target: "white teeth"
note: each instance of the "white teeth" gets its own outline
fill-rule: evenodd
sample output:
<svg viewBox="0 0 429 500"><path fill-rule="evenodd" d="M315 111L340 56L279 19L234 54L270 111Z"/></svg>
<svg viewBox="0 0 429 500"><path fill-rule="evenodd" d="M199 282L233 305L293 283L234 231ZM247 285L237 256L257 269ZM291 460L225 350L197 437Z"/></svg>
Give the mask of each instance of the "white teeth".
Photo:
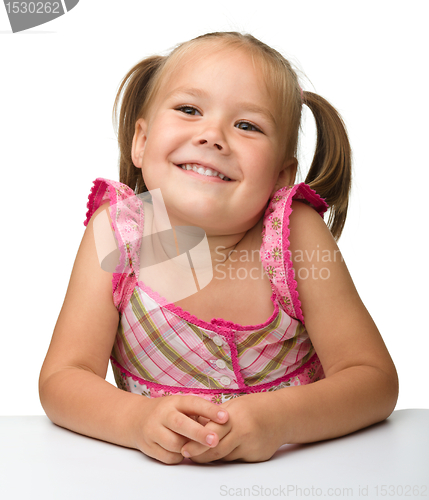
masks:
<svg viewBox="0 0 429 500"><path fill-rule="evenodd" d="M198 164L183 164L182 163L181 168L185 170L193 170L193 171L202 175L211 176L218 176L223 180L227 181L231 180L223 174L221 174L216 171L209 168L202 167L197 165Z"/></svg>

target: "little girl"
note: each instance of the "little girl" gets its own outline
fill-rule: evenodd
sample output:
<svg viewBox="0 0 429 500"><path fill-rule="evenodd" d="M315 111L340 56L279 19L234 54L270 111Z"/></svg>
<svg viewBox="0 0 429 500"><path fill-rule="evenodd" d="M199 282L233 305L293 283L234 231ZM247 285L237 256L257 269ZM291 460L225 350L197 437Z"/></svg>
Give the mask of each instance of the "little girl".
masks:
<svg viewBox="0 0 429 500"><path fill-rule="evenodd" d="M122 96L119 120L120 182L96 178L89 197L85 234L79 247L66 296L39 379L40 399L48 417L58 425L86 435L138 450L166 464L180 463L185 455L199 464L216 460L256 462L269 460L282 444L315 442L344 435L388 418L396 405L398 385L395 367L372 319L358 295L336 243L346 219L351 178L351 153L344 125L336 110L322 97L302 90L292 66L276 51L251 36L233 32L206 34L176 47L167 57L153 56L138 63L124 78L115 101L115 114ZM188 274L182 273L162 239L146 241L161 231L154 195L161 199L174 232L177 262L189 262L179 243L180 228L200 228L210 264L210 279L202 280L191 249L187 248L193 264ZM317 149L305 183L295 184L298 135L303 104L311 108L317 127ZM103 215L113 233L119 259L106 267L102 249L96 228ZM168 264L171 274L151 274L147 259L152 251L157 263ZM110 358L118 388L104 381ZM173 293L167 292L167 281L176 285ZM322 216L330 206L328 227ZM153 194L152 205L143 195Z"/></svg>

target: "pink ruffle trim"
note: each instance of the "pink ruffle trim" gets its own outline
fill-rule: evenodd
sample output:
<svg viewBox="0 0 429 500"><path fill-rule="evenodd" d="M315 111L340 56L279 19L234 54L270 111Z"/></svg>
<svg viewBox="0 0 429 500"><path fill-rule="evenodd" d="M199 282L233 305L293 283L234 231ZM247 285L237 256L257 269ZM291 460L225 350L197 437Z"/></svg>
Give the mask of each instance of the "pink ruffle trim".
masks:
<svg viewBox="0 0 429 500"><path fill-rule="evenodd" d="M297 283L295 279L295 275L292 263L291 254L289 250L290 243L289 238L290 233L289 224L290 215L293 210L290 202L287 207L284 218L287 222L283 224L283 244L284 252L288 259L287 282L298 320L302 322L303 325L305 325L304 317L302 312L301 303L297 289ZM296 199L304 199L310 202L313 207L321 216L323 219L323 215L329 207L325 201L314 190L304 183L296 185L291 189L291 200Z"/></svg>
<svg viewBox="0 0 429 500"><path fill-rule="evenodd" d="M95 211L99 208L103 201L109 200L111 204L116 204L118 201L116 189L123 192L123 198L134 196L134 192L127 185L114 181L102 178L97 178L94 182L88 197L86 219L83 223L86 227L88 223ZM112 223L115 218L112 216ZM106 196L106 190L108 191Z"/></svg>
<svg viewBox="0 0 429 500"><path fill-rule="evenodd" d="M276 197L283 198L284 194L287 198L282 219L282 247L283 263L285 267L285 276L288 289L291 297L292 305L294 312L294 317L300 321L304 326L305 322L301 307L301 303L297 289L297 285L291 257L291 253L289 250L290 243L289 239L290 233L289 225L290 221L290 215L292 212L292 202L294 199L308 201L323 219L323 215L329 207L325 201L314 190L304 183L300 183L291 187L284 187L278 190L273 196L268 207L269 210L275 202ZM287 307L282 297L278 295L278 299Z"/></svg>
<svg viewBox="0 0 429 500"><path fill-rule="evenodd" d="M109 201L110 205L109 210L113 228L117 240L120 253L120 260L112 279L112 289L114 302L120 313L126 305L130 297L135 286L136 280L133 276L126 276L124 272L128 265L128 256L126 253L126 246L121 237L121 233L117 225L116 209L119 202L127 198L135 196L133 190L128 186L122 183L102 178L97 178L93 183L88 199L86 218L83 225L87 226L91 218L95 212L105 201Z"/></svg>
<svg viewBox="0 0 429 500"><path fill-rule="evenodd" d="M232 389L223 388L221 389L208 389L192 388L177 386L169 386L145 380L140 377L133 374L127 370L121 365L111 356L110 357L111 362L124 374L140 384L158 390L164 390L173 393L181 392L188 393L215 394L224 394L240 392L249 393L261 392L288 380L301 375L315 362L320 364L320 361L316 353L306 362L306 363L294 371L268 383L251 386L245 385L240 374L241 382L238 388ZM237 374L237 372L234 368L235 374Z"/></svg>
<svg viewBox="0 0 429 500"><path fill-rule="evenodd" d="M242 325L227 321L221 318L215 318L211 319L210 323L200 319L186 311L179 306L175 306L174 303L168 302L165 298L142 282L140 280L137 284L144 292L157 302L164 308L175 314L186 321L207 330L223 333L225 329L225 334L229 334L231 330L242 331L251 331L266 328L271 322L275 320L278 315L279 310L278 305L275 299L276 297L274 293L272 294L271 299L274 306L274 310L271 316L263 323L255 325Z"/></svg>
<svg viewBox="0 0 429 500"><path fill-rule="evenodd" d="M243 331L251 331L265 328L278 316L278 306L275 300L275 294L272 294L271 299L274 306L274 310L271 316L263 323L255 325L241 325L219 318L212 318L209 323L199 319L195 316L184 310L179 306L175 306L171 303L164 307L167 309L193 324L202 328L211 330L215 326L226 331L229 335L233 336L230 330Z"/></svg>

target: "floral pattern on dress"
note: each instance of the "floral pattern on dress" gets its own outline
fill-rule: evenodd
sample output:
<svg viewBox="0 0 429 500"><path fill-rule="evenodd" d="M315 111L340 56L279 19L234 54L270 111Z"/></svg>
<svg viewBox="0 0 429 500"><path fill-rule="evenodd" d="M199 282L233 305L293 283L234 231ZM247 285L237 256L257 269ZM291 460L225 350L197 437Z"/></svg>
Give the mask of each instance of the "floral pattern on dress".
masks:
<svg viewBox="0 0 429 500"><path fill-rule="evenodd" d="M281 220L279 217L275 217L271 222L272 229L276 231L277 234L280 234L281 227L282 225Z"/></svg>
<svg viewBox="0 0 429 500"><path fill-rule="evenodd" d="M282 248L276 247L272 250L271 255L274 260L280 260L282 257L282 253L281 249Z"/></svg>
<svg viewBox="0 0 429 500"><path fill-rule="evenodd" d="M286 313L292 317L296 318L295 310L287 280L288 273L291 265L287 248L283 245L288 242L284 237L284 232L288 228L284 226L289 222L285 217L287 209L292 200L290 188L285 187L278 191L271 200L266 210L264 219L265 231L262 238L261 253L265 270L271 282L272 288Z"/></svg>

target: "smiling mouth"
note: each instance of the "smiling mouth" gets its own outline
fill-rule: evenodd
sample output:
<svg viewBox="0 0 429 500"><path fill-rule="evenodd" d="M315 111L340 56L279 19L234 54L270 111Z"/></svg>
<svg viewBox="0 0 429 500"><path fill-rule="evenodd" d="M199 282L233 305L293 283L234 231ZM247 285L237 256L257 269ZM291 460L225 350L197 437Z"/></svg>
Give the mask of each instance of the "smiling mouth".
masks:
<svg viewBox="0 0 429 500"><path fill-rule="evenodd" d="M191 170L194 172L204 176L211 177L219 177L221 180L226 181L231 181L233 180L229 178L213 169L196 164L178 164L177 166L182 169L185 170Z"/></svg>

